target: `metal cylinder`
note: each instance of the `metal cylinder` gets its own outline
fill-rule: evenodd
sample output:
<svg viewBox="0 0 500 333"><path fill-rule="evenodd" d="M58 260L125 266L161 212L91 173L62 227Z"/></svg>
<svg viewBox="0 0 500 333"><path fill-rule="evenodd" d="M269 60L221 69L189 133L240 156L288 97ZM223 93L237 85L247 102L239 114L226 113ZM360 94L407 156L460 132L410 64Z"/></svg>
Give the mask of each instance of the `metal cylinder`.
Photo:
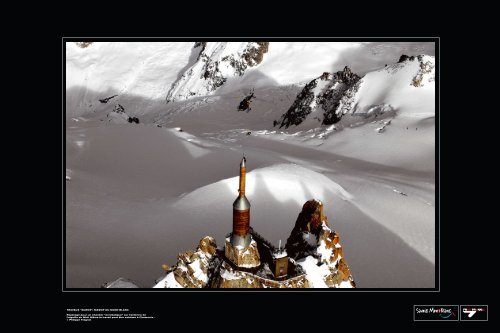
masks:
<svg viewBox="0 0 500 333"><path fill-rule="evenodd" d="M247 245L249 239L250 215L250 203L245 195L246 169L246 160L244 156L240 164L239 193L237 198L233 204L233 227L232 236L231 242L235 245L241 245L243 244Z"/></svg>
<svg viewBox="0 0 500 333"><path fill-rule="evenodd" d="M250 210L245 210L243 211L234 209L233 212L233 234L240 236L244 236L248 234L249 232Z"/></svg>

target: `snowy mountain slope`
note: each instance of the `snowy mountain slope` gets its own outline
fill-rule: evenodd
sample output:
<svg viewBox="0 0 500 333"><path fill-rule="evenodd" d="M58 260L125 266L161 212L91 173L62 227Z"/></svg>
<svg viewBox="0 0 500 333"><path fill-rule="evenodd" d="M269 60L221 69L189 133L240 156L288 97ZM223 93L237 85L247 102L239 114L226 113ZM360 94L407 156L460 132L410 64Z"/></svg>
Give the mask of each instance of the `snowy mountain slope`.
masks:
<svg viewBox="0 0 500 333"><path fill-rule="evenodd" d="M66 105L68 111L74 116L79 116L94 110L96 106L101 106L98 100L118 94L116 98L110 102L120 102L120 98L124 95L131 95L143 97L149 100L163 99L173 83L177 80L179 74L189 62L193 43L177 42L151 43L143 42L95 42L85 48L78 47L75 43L66 43L66 88L67 92ZM144 103L143 107L147 107L149 103Z"/></svg>
<svg viewBox="0 0 500 333"><path fill-rule="evenodd" d="M213 235L219 244L231 226L231 205L237 186L231 183L237 175L234 163L245 153L249 161L249 175L255 175L252 185L252 225L274 243L286 239L300 205L315 196L326 203L327 215L341 235L359 287L433 287L434 280L435 84L432 71L433 57L399 59L401 54L371 57L369 44L315 43L271 43L259 66L247 67L242 76L229 76L224 84L207 95L166 103L165 98L172 85L198 61L194 43L178 43L172 48L160 43L132 48L126 43L91 45L84 49L68 46L66 147L67 151L67 259L68 287L96 287L119 276L129 277L146 287L158 276L160 263L174 262L178 252L191 247L205 235ZM301 125L280 129L272 126L290 107L306 84L323 72L339 72L346 64L362 77L357 92L342 100L338 107L347 110L338 123L326 126L309 116ZM253 89L255 94L250 111L237 112L238 104ZM140 117L140 124L128 124L120 113L111 111L120 104L127 115ZM351 62L336 63L348 54ZM135 70L144 60L146 65L140 70ZM98 101L116 95L105 103ZM351 196L345 196L338 186ZM359 67L355 60L359 53Z"/></svg>
<svg viewBox="0 0 500 333"><path fill-rule="evenodd" d="M230 42L201 42L195 44L194 50L199 53L196 62L189 68L186 71L179 80L175 82L167 95L167 102L188 99L194 96L204 96L209 95L225 83L229 77L238 76L242 76L247 68L256 66L262 62L265 53L268 51L269 42L244 42L240 43Z"/></svg>
<svg viewBox="0 0 500 333"><path fill-rule="evenodd" d="M350 103L351 108L336 125L335 135L331 134L320 147L321 150L328 150L344 155L384 164L422 171L435 171L435 106L434 57L426 56L418 56L367 74L362 79L359 89Z"/></svg>
<svg viewBox="0 0 500 333"><path fill-rule="evenodd" d="M352 73L350 69L346 66L344 70L333 74L325 72L319 77L313 80L306 85L287 112L283 114L278 123L280 128L284 126L287 128L292 125L300 125L307 117L310 123L315 127L319 125L330 125L336 123L341 119L342 113L337 111L342 100L345 96L355 95L358 86L357 84L360 78L357 74ZM347 95L346 91L354 91L349 95Z"/></svg>
<svg viewBox="0 0 500 333"><path fill-rule="evenodd" d="M433 258L433 206L426 204L433 201L432 186L427 178L410 172L406 174L374 165L325 152L321 153L309 146L295 146L285 141L271 141L258 136L245 136L236 142L214 141L183 132L146 125L107 125L93 120L76 122L68 130L67 172L72 178L67 183L67 250L69 286L96 286L120 276L126 276L147 287L159 275L159 263L174 262L178 252L191 246L206 234L213 234L219 242L231 228L232 202L237 189L235 168L230 160L240 161L242 152L246 153L249 164L248 192L252 207L251 225L275 244L286 238L304 198L320 197L326 204L326 212L335 227L344 237L343 245L349 254L349 264L356 272L356 280L359 286L429 286L433 281L433 265L424 258ZM404 192L407 196L396 193L394 189Z"/></svg>
<svg viewBox="0 0 500 333"><path fill-rule="evenodd" d="M237 112L237 105L249 90L244 90L203 98L197 98L172 105L169 113L159 111L152 120L156 123L171 126L180 126L199 136L225 142L246 142L245 136L250 130L252 136L257 136L270 140L286 141L292 144L309 145L323 151L328 151L385 165L401 167L422 171L434 170L435 138L434 119L435 109L434 58L429 56L411 58L368 73L349 89L339 89L337 96L325 94L329 88L342 86L332 79L323 80L319 78L311 82L318 83L313 90L314 98L302 104L296 103L307 99L295 99L306 89L295 85L255 89L255 97L252 102L252 110L248 112ZM311 112L301 124L286 128L272 125L288 108L298 112L310 108ZM321 125L326 105L332 110L337 110L340 121L332 125ZM428 68L419 87L414 87L414 79L419 76L422 67ZM293 108L298 104L304 108ZM336 74L341 76L342 71Z"/></svg>
<svg viewBox="0 0 500 333"><path fill-rule="evenodd" d="M280 126L287 128L292 125L300 125L300 129L334 124L338 123L345 114L349 113L359 119L388 112L394 113L400 111L407 116L411 114L417 116L434 116L434 74L435 61L434 57L421 55L414 57L409 57L402 55L400 62L366 74L361 80L359 76L355 74L346 66L343 71L332 74L326 72L306 85L297 97L291 107L282 116L278 122Z"/></svg>
<svg viewBox="0 0 500 333"><path fill-rule="evenodd" d="M83 48L73 43L66 43L66 100L67 112L72 116L79 116L100 111L107 108L105 104L100 104L99 100L118 94L112 102L121 104L128 110L133 107L133 115L143 115L156 110L165 109L164 103L167 96L177 93L187 98L203 96L208 93L225 95L240 90L248 91L253 88L289 85L294 84L304 84L325 71L334 72L342 69L347 63L354 73L363 74L369 69L379 67L388 62L395 62L402 52L413 54L420 49L406 43L395 43L388 48L392 53L379 52L382 45L368 43L346 42L339 43L325 42L270 42L266 53L263 52L266 47L257 47L258 43L248 42L207 43L202 53L202 42L197 48L195 43L179 42L95 42ZM226 83L214 89L223 77ZM203 78L207 68L209 73L207 79Z"/></svg>
<svg viewBox="0 0 500 333"><path fill-rule="evenodd" d="M171 267L163 264L166 274L155 282L154 288L324 288L354 288L356 285L347 263L340 241L340 235L330 228L327 217L323 214L323 202L314 199L308 201L304 204L287 241L285 252L281 246L278 250L261 235L252 230L254 242L259 249L261 265L258 269L252 272L238 270L225 263L213 237L207 236L201 239L196 251L190 251L179 253L177 263ZM288 266L288 279L276 281L275 276L270 267L272 254L277 254L281 257L288 255L290 259L290 266Z"/></svg>
<svg viewBox="0 0 500 333"><path fill-rule="evenodd" d="M435 58L431 56L419 55L369 73L363 77L362 82L353 102L354 106L351 112L361 114L368 114L375 111L378 111L377 106L386 105L391 105L393 109L400 110L404 116L418 116L422 117L434 115L435 71Z"/></svg>

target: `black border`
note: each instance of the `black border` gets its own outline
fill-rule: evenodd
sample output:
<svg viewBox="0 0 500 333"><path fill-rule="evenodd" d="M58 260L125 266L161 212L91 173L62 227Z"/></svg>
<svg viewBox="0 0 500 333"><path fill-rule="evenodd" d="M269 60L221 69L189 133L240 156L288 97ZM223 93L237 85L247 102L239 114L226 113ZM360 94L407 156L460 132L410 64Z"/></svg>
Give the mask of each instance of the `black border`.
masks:
<svg viewBox="0 0 500 333"><path fill-rule="evenodd" d="M136 293L167 292L181 293L192 292L262 292L266 293L275 292L354 292L358 293L371 292L441 292L440 243L441 232L440 225L440 114L440 37L268 37L264 36L244 37L123 37L94 37L61 37L62 47L62 155L63 162L62 175L63 198L62 221L62 289L62 293L89 292L132 292ZM65 43L82 41L91 42L111 42L115 41L126 42L170 42L174 41L186 42L209 41L260 41L279 42L283 41L306 42L351 42L355 41L364 42L415 42L435 42L436 74L435 79L436 85L435 110L436 129L435 138L435 215L435 288L365 288L343 289L312 288L304 289L248 289L184 289L180 290L168 289L156 289L150 288L130 289L118 288L114 289L98 288L66 288L66 182L65 178L66 162L66 51Z"/></svg>

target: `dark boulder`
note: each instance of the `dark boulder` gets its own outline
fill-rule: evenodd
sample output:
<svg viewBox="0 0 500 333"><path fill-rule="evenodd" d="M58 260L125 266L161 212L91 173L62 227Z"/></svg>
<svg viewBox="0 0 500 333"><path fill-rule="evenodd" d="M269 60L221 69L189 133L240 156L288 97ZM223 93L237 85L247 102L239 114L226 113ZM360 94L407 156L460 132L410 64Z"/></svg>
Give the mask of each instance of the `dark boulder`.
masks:
<svg viewBox="0 0 500 333"><path fill-rule="evenodd" d="M120 113L124 113L125 110L124 107L119 104L116 104L113 109L113 112Z"/></svg>
<svg viewBox="0 0 500 333"><path fill-rule="evenodd" d="M322 226L322 221L324 218L322 211L323 207L321 202L313 199L306 202L303 206L302 210L299 214L294 227L292 230L285 247L287 252L290 257L297 259L310 255L314 255L317 247L318 236L319 236Z"/></svg>
<svg viewBox="0 0 500 333"><path fill-rule="evenodd" d="M407 60L413 61L415 58L415 56L409 56L404 54L402 55L401 56L398 62L399 63L401 63Z"/></svg>

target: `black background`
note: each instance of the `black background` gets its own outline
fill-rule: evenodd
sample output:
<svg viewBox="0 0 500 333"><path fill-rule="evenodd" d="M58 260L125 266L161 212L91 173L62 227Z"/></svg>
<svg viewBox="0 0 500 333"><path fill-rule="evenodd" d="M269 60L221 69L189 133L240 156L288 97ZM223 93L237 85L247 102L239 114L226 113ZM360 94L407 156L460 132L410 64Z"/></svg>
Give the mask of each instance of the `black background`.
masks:
<svg viewBox="0 0 500 333"><path fill-rule="evenodd" d="M493 161L495 150L494 132L485 129L496 105L483 105L488 88L481 76L491 68L482 66L488 59L489 44L478 34L470 32L462 16L447 9L438 10L427 3L386 3L368 5L357 4L354 9L337 4L326 7L317 3L287 4L272 11L266 6L255 3L244 3L242 9L220 3L192 4L191 8L139 6L129 13L121 13L121 8L100 6L73 10L59 19L60 28L45 36L32 52L46 57L32 59L37 78L44 82L34 90L42 94L37 109L44 141L44 158L36 164L47 169L39 173L45 183L42 188L44 203L37 209L25 209L34 214L30 219L44 232L34 236L48 252L45 256L29 254L43 283L32 285L47 292L44 310L48 311L46 318L71 327L104 326L110 322L65 323L66 308L128 308L133 312L141 312L156 316L157 320L112 322L116 326L145 328L155 324L160 329L171 329L178 325L185 329L214 330L266 329L266 325L282 327L298 323L306 325L308 331L334 330L340 328L404 329L410 327L477 328L488 323L438 322L413 322L413 308L414 304L491 304L491 288L495 283L491 259L488 226L498 220L491 212L493 196L488 195L486 188L498 177ZM205 36L244 37L321 37L440 37L440 165L440 223L441 227L440 292L314 292L268 293L214 292L152 293L94 292L62 293L62 259L61 232L63 175L62 171L62 94L61 73L62 69L61 38L65 36L131 36L186 37L199 36L201 30ZM489 313L489 321L494 320L494 314ZM471 16L475 10L466 9ZM35 161L28 157L30 165Z"/></svg>

